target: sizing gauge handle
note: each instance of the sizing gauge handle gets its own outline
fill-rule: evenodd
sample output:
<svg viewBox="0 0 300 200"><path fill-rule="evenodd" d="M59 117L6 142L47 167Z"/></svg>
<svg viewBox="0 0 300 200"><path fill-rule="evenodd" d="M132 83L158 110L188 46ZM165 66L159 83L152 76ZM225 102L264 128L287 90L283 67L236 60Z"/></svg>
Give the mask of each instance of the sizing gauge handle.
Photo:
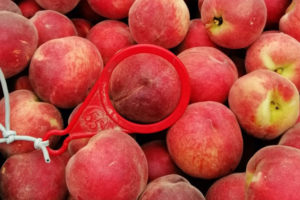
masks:
<svg viewBox="0 0 300 200"><path fill-rule="evenodd" d="M189 77L185 67L178 57L168 50L160 46L148 44L136 44L121 50L110 59L102 71L101 75L82 104L75 113L66 129L62 130L52 130L46 133L43 141L49 140L51 136L59 135L60 136L67 135L63 142L62 146L58 149L53 149L47 147L50 155L59 155L66 151L69 142L74 139L90 137L102 130L113 128L119 128L128 133L137 133L144 134L158 132L169 127L179 119L184 112L189 102L190 96L190 86ZM162 120L151 124L141 124L129 121L123 117L115 110L109 97L109 84L112 73L119 63L129 57L141 53L147 53L159 56L169 62L174 68L177 71L181 85L181 93L178 105L171 114Z"/></svg>

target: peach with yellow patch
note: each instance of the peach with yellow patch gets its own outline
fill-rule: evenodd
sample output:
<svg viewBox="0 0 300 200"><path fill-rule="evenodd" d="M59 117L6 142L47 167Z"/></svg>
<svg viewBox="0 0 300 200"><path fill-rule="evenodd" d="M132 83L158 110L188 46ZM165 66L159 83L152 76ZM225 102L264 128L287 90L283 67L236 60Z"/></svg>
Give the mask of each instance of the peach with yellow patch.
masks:
<svg viewBox="0 0 300 200"><path fill-rule="evenodd" d="M299 96L297 88L292 82L278 74L269 70L260 69L249 73L239 78L233 85L230 90L228 100L230 108L236 115L242 128L249 134L257 138L272 139L276 138L289 128L295 124L299 114Z"/></svg>
<svg viewBox="0 0 300 200"><path fill-rule="evenodd" d="M300 2L296 0L293 0L290 4L286 10L285 14L280 18L279 25L279 30L293 37L299 41L300 41L300 18Z"/></svg>
<svg viewBox="0 0 300 200"><path fill-rule="evenodd" d="M267 200L265 199L272 200L284 199L289 200L298 200L300 197L299 191L300 185L300 174L299 170L300 160L300 150L295 148L281 145L271 145L263 148L258 151L252 156L248 162L246 169L246 192L246 200Z"/></svg>
<svg viewBox="0 0 300 200"><path fill-rule="evenodd" d="M300 44L297 40L290 36L284 33L280 32L264 32L248 49L246 53L245 64L247 72L250 72L259 69L268 69L277 73L287 78L293 82L300 91L300 50Z"/></svg>
<svg viewBox="0 0 300 200"><path fill-rule="evenodd" d="M212 0L208 1L204 1L201 7L201 16L202 20L206 27L209 35L212 41L221 46L227 48L231 48L235 49L244 48L248 46L256 40L262 32L265 26L267 17L267 11L266 6L263 0L237 0L233 1L221 0Z"/></svg>

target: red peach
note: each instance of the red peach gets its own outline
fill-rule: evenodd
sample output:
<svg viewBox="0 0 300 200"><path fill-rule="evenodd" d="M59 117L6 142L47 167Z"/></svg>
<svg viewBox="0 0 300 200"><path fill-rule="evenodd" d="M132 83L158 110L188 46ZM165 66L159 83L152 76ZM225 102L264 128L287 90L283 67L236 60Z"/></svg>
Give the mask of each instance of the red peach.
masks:
<svg viewBox="0 0 300 200"><path fill-rule="evenodd" d="M255 41L259 36L262 32L265 26L267 17L267 11L266 6L264 0L237 0L233 1L223 0L211 0L209 1L204 1L201 7L201 18L207 29L209 36L213 42L225 48L238 49L247 47Z"/></svg>
<svg viewBox="0 0 300 200"><path fill-rule="evenodd" d="M78 4L80 0L50 0L52 1L46 0L35 0L43 9L50 10L54 10L64 14L69 12L73 10Z"/></svg>
<svg viewBox="0 0 300 200"><path fill-rule="evenodd" d="M21 9L19 7L16 3L11 0L1 0L0 3L0 10L4 10L16 13L22 15Z"/></svg>
<svg viewBox="0 0 300 200"><path fill-rule="evenodd" d="M78 11L79 16L82 16L82 18L86 19L92 22L92 23L96 23L102 20L103 17L102 17L92 10L92 9L89 4L87 0L80 0L80 1L77 7L76 8L77 13Z"/></svg>
<svg viewBox="0 0 300 200"><path fill-rule="evenodd" d="M205 198L200 190L199 190L191 184L190 183L187 179L179 175L175 174L169 174L171 175L166 175L158 178L149 183L146 188L141 195L138 200L205 200Z"/></svg>
<svg viewBox="0 0 300 200"><path fill-rule="evenodd" d="M88 40L77 36L63 37L65 38L53 39L46 42L37 49L31 61L29 69L29 79L32 86L37 95L42 99L55 105L62 108L71 108L82 102L87 95L90 89L99 77L103 67L102 59L100 54L96 47Z"/></svg>
<svg viewBox="0 0 300 200"><path fill-rule="evenodd" d="M71 20L73 23L77 31L78 36L83 37L85 38L89 32L92 26L91 22L88 21L88 20L81 18L72 18Z"/></svg>
<svg viewBox="0 0 300 200"><path fill-rule="evenodd" d="M176 48L179 53L189 48L201 46L205 46L216 47L216 46L211 40L208 35L205 27L203 23L200 18L195 18L197 19L192 19L190 22L189 29L184 39L177 48Z"/></svg>
<svg viewBox="0 0 300 200"><path fill-rule="evenodd" d="M0 65L3 72L6 78L12 77L20 72L25 69L37 47L38 41L38 34L36 29L34 25L26 18L21 15L8 11L0 11L0 41L1 45L0 52Z"/></svg>
<svg viewBox="0 0 300 200"><path fill-rule="evenodd" d="M300 149L300 124L298 123L284 133L280 139L278 144L283 145L294 147Z"/></svg>
<svg viewBox="0 0 300 200"><path fill-rule="evenodd" d="M118 65L113 72L110 81L110 87L109 91L111 100L117 112L129 120L141 123L153 123L163 119L173 112L179 102L180 94L180 82L178 74L172 65L167 61L157 55L142 53L128 57L120 63Z"/></svg>
<svg viewBox="0 0 300 200"><path fill-rule="evenodd" d="M24 16L28 18L30 18L38 11L42 10L42 8L37 4L35 0L23 0L19 2L18 5L23 15Z"/></svg>
<svg viewBox="0 0 300 200"><path fill-rule="evenodd" d="M187 49L179 54L178 57L183 63L186 67L190 78L191 90L191 96L190 100L192 103L202 101L216 101L222 103L226 101L228 96L229 91L234 82L237 80L238 76L237 68L231 59L218 49L211 47L192 47L194 48Z"/></svg>
<svg viewBox="0 0 300 200"><path fill-rule="evenodd" d="M206 194L206 200L245 200L245 173L232 173L215 181L209 188Z"/></svg>
<svg viewBox="0 0 300 200"><path fill-rule="evenodd" d="M23 75L25 76L21 76L17 78L14 84L14 90L26 89L27 90L33 91L33 89L30 83L29 79L27 75Z"/></svg>
<svg viewBox="0 0 300 200"><path fill-rule="evenodd" d="M280 145L270 145L263 148L258 151L252 156L248 162L246 169L246 200L267 200L298 200L300 197L299 191L300 185L300 173L299 169L300 161L300 150L296 148Z"/></svg>
<svg viewBox="0 0 300 200"><path fill-rule="evenodd" d="M134 44L134 42L130 32L129 29L128 25L120 21L114 20L103 20L92 27L90 31L87 36L87 40L88 39L97 47L101 54L104 62L104 64L118 51L123 48L127 47L133 44Z"/></svg>
<svg viewBox="0 0 300 200"><path fill-rule="evenodd" d="M285 14L285 10L286 10L290 3L290 0L264 0L266 5L267 11L267 20L266 24L269 28L270 27L278 28L279 22L281 17Z"/></svg>
<svg viewBox="0 0 300 200"><path fill-rule="evenodd" d="M143 150L147 159L149 176L148 175L148 180L149 182L159 177L170 174L177 174L181 172L179 170L171 158L164 140L153 140L142 145L141 147Z"/></svg>
<svg viewBox="0 0 300 200"><path fill-rule="evenodd" d="M69 155L65 153L65 154L51 158L51 163L45 163L43 156L41 151L34 151L32 152L26 153L10 156L5 162L1 168L0 179L0 195L2 199L11 200L48 199L46 200L64 200L67 196L68 193L66 185L65 176L65 167L69 158Z"/></svg>
<svg viewBox="0 0 300 200"><path fill-rule="evenodd" d="M129 15L128 20L130 30L134 39L138 43L148 43L152 44L159 45L168 49L177 46L181 42L182 42L188 30L190 21L190 16L189 11L187 6L183 0L167 0L163 1L159 0L135 0L129 11Z"/></svg>
<svg viewBox="0 0 300 200"><path fill-rule="evenodd" d="M50 10L43 10L35 13L35 14L30 20L35 26L38 32L39 40L38 44L40 45L52 39L65 37L69 36L73 36L77 35L77 32L75 27L71 20L66 16L56 11Z"/></svg>
<svg viewBox="0 0 300 200"><path fill-rule="evenodd" d="M169 152L176 165L187 174L191 176L206 179L218 178L231 172L236 168L240 161L243 150L243 140L240 127L234 114L224 105L218 102L207 101L201 102L190 104L183 115L169 130L167 136L167 144Z"/></svg>
<svg viewBox="0 0 300 200"><path fill-rule="evenodd" d="M201 8L204 0L198 0L198 8L200 12L201 10Z"/></svg>
<svg viewBox="0 0 300 200"><path fill-rule="evenodd" d="M102 131L90 139L88 144L71 157L66 167L66 182L70 193L76 200L85 199L94 200L103 199L126 200L136 200L146 186L148 174L147 161L145 155L139 145L132 137L125 133L117 130L108 130Z"/></svg>
<svg viewBox="0 0 300 200"><path fill-rule="evenodd" d="M292 0L291 4L290 4L286 10L285 14L280 18L279 25L279 30L293 37L299 41L300 41L300 28L299 30L300 24L300 2L296 0Z"/></svg>
<svg viewBox="0 0 300 200"><path fill-rule="evenodd" d="M43 137L47 131L54 129L63 129L63 122L61 114L57 108L53 105L48 103L43 102L39 102L37 96L32 92L28 90L17 90L10 93L9 98L10 96L10 129L16 131L16 135L24 135L31 136L39 138ZM16 141L10 144L2 143L1 142L0 147L1 151L7 156L14 154L32 151L34 150L34 146L32 142L22 141ZM0 102L0 123L5 125L5 103L3 98ZM57 138L52 140L52 147L57 143Z"/></svg>
<svg viewBox="0 0 300 200"><path fill-rule="evenodd" d="M130 8L135 0L121 0L123 1L117 0L109 0L111 1L103 0L87 0L90 6L95 12L104 17L111 19L122 19L128 17L128 13Z"/></svg>

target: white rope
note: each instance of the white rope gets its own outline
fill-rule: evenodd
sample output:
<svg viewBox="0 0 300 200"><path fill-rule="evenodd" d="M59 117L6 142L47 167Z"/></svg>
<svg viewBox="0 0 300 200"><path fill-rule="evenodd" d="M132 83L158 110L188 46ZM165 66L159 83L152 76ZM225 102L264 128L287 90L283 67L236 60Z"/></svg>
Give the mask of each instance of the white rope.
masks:
<svg viewBox="0 0 300 200"><path fill-rule="evenodd" d="M28 136L16 135L16 131L10 130L10 111L9 94L5 78L1 68L0 69L0 79L4 96L5 106L5 128L0 122L0 130L2 133L3 138L0 138L0 143L5 143L9 144L15 141L28 141L33 142L34 148L38 150L42 150L43 156L46 163L50 163L50 159L48 151L46 147L49 146L49 141L44 141L43 142L41 138L37 138L30 136Z"/></svg>

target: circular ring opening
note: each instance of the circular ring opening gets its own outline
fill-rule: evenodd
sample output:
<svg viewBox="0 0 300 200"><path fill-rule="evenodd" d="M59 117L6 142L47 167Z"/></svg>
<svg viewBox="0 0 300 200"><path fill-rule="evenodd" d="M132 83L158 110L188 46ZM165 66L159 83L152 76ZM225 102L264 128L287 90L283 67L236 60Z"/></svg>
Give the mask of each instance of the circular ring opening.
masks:
<svg viewBox="0 0 300 200"><path fill-rule="evenodd" d="M162 47L156 45L146 44L137 44L124 49L115 54L105 66L100 78L99 88L100 92L101 102L108 116L123 129L130 133L152 133L157 132L163 130L167 128L177 121L184 112L189 102L190 96L190 90L189 77L185 67L178 57L168 50ZM121 116L115 109L113 106L109 96L109 84L112 73L119 63L128 57L141 53L148 53L156 55L161 57L168 61L175 69L178 74L181 85L181 92L179 102L177 106L172 113L162 120L158 122L147 124L141 124L130 121Z"/></svg>

